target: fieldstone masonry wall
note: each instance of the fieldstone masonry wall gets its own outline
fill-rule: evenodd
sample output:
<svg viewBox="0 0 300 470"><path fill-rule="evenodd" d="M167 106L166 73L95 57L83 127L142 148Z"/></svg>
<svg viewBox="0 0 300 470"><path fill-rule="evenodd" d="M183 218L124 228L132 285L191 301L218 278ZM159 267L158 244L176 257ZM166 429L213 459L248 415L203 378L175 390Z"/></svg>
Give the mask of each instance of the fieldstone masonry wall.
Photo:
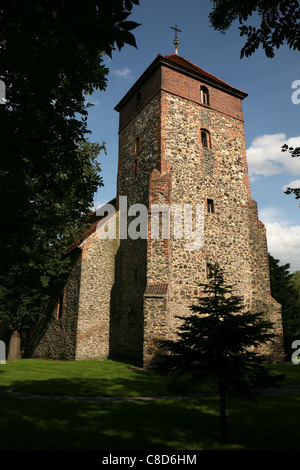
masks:
<svg viewBox="0 0 300 470"><path fill-rule="evenodd" d="M28 355L34 358L43 358L57 360L74 360L76 356L76 340L77 328L78 310L80 293L81 271L81 254L80 250L75 250L72 254L72 267L70 275L63 290L58 293L57 298L53 299L53 304L49 305L49 312L46 313L46 317L39 322L32 336L29 346ZM59 308L61 307L63 314L59 319Z"/></svg>
<svg viewBox="0 0 300 470"><path fill-rule="evenodd" d="M111 293L115 280L115 260L119 245L119 239L99 239L97 229L70 254L74 259L72 269L63 291L63 296L58 298L49 316L35 331L33 344L31 345L32 357L65 360L74 360L90 358L107 358L109 354L110 336ZM60 318L58 316L60 298L63 303Z"/></svg>
<svg viewBox="0 0 300 470"><path fill-rule="evenodd" d="M168 170L156 176L156 180L169 179L169 194L165 193L161 200L170 204L189 204L194 207L202 203L204 211L204 243L200 250L186 250L186 241L170 239L166 253L167 259L163 259L161 245L152 241L148 256L147 275L149 280L168 280L168 290L163 303L158 308L158 299L150 304L145 302L144 362L149 361L155 348L155 339L159 337L175 338L179 323L175 316L190 314L189 308L195 301L199 293L198 283L207 280L207 264L218 262L224 270L227 281L236 287L236 292L244 298L245 308L263 311L268 319L274 322L278 340L266 350L274 361L282 358L282 333L280 305L270 295L270 286L265 228L258 219L256 204L251 198L245 147L244 131L240 99L215 90L211 94L209 107L200 104L199 81L182 77L167 69L167 77L164 81L165 70L162 71L162 82L167 90L161 93L161 125L162 143L160 168ZM208 149L203 147L201 141L201 129L208 131L210 137ZM214 200L214 213L207 212L207 199ZM167 276L163 279L163 274L168 270Z"/></svg>
<svg viewBox="0 0 300 470"><path fill-rule="evenodd" d="M97 358L107 358L109 354L109 337L111 309L111 292L115 279L115 259L119 246L119 238L99 240L97 229L91 236L82 243L82 262L81 275L80 296L78 312L77 332L76 359Z"/></svg>
<svg viewBox="0 0 300 470"><path fill-rule="evenodd" d="M207 279L207 266L217 261L223 269L228 282L236 286L236 292L244 298L245 308L264 311L267 318L274 322L278 339L268 350L271 360L282 360L282 331L280 306L271 296L265 227L258 219L256 203L251 198L245 147L242 100L247 94L233 88L182 58L175 56L159 56L115 108L120 113L119 130L119 158L117 184L117 219L119 223L124 215L119 206L120 197L127 197L127 230L139 212L128 214L129 208L139 203L148 210L148 228L146 236L134 240L124 233L115 239L100 240L95 230L78 245L79 254L67 284L63 318L58 321L53 310L52 318L35 352L35 356L75 359L102 357L126 359L147 365L155 352L158 338L175 338L179 323L176 315L189 315L189 308L200 294L199 284ZM184 210L184 205L192 206L194 218L197 205L202 208L204 235L196 249L188 249L186 244L194 241L186 237L179 239L174 236L174 214L171 214L170 237L154 239L152 221L157 221L162 230L164 213L154 212L155 205L172 207L176 205ZM209 93L208 104L202 104L200 90L204 84ZM205 130L207 145L203 142L201 133ZM213 201L213 211L208 204L208 200Z"/></svg>

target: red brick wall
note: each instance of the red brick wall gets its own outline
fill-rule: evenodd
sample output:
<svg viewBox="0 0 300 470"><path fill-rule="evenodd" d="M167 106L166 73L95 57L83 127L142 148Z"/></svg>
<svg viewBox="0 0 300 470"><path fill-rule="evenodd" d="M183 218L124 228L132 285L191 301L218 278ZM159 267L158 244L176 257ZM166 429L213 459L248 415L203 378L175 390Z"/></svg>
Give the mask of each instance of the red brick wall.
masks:
<svg viewBox="0 0 300 470"><path fill-rule="evenodd" d="M205 86L209 91L210 103L209 109L210 108L238 119L243 120L242 101L238 98L218 89L196 79L175 71L162 65L162 79L161 83L162 89L166 91L200 104L201 104L200 93L200 89L201 85Z"/></svg>
<svg viewBox="0 0 300 470"><path fill-rule="evenodd" d="M150 79L145 81L140 88L138 88L136 92L126 103L123 107L120 112L119 119L119 131L121 131L137 113L135 106L136 106L136 97L138 93L141 93L141 109L151 100L160 89L161 81L161 77L160 68L157 68L152 75Z"/></svg>
<svg viewBox="0 0 300 470"><path fill-rule="evenodd" d="M137 87L135 92L125 104L120 111L119 120L119 130L122 130L137 113L136 108L136 95L141 92L141 109L161 90L163 90L195 102L201 104L200 93L200 88L203 84L209 90L210 108L235 118L243 120L242 102L241 99L206 83L162 65L161 67L156 68L150 77L142 83L140 88Z"/></svg>

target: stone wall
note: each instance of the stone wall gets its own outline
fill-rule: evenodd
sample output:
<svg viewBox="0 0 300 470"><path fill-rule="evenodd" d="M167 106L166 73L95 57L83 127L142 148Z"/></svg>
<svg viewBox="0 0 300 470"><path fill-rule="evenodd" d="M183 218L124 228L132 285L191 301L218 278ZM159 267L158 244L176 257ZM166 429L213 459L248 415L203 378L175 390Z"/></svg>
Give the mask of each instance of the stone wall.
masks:
<svg viewBox="0 0 300 470"><path fill-rule="evenodd" d="M207 278L207 265L218 262L224 270L226 280L236 287L236 293L244 298L245 307L254 310L259 306L264 310L266 317L275 321L275 331L281 333L280 307L270 296L269 272L267 263L266 234L263 226L257 218L257 212L251 197L245 148L244 129L240 114L233 112L232 99L229 108L229 112L225 114L218 109L201 105L194 100L186 99L169 92L161 92L161 132L162 136L161 168L165 170L155 181L169 180L169 190L160 191L160 202L192 205L194 209L197 204L202 204L204 211L204 241L201 249L193 250L186 249L187 240L176 240L171 237L167 249L162 242L152 241L148 256L147 276L148 280L169 280L167 296L168 301L164 304L157 299L145 304L145 357L151 355L150 338L167 337L176 338L176 330L179 324L176 316L190 313L189 307L199 294L199 282L204 282ZM211 137L208 149L201 146L201 128L207 129ZM274 351L274 344L270 350L274 357L278 358L282 352L280 335ZM207 207L207 199L214 200L214 212L209 214ZM195 80L194 86L199 92L199 83ZM180 80L173 79L178 88ZM192 94L190 82L188 93ZM233 117L228 114L239 115Z"/></svg>
<svg viewBox="0 0 300 470"><path fill-rule="evenodd" d="M134 112L135 95L127 104L120 114L120 122L125 122L124 114L127 120L127 125L121 129L119 136L119 159L117 189L117 201L126 196L128 210L135 204L140 204L147 208L149 207L149 183L153 169L157 167L159 160L160 104L160 94L155 94L149 102L147 98L152 87L147 84L139 90L142 98L141 107L133 117L130 113ZM126 235L120 240L120 244L116 259L116 279L113 297L118 299L112 314L113 315L111 324L112 332L111 336L114 347L111 353L116 357L128 358L139 363L143 363L144 321L144 302L143 297L147 282L147 233L145 238L133 239ZM127 217L127 228L139 216L139 212Z"/></svg>
<svg viewBox="0 0 300 470"><path fill-rule="evenodd" d="M109 220L108 231L116 221L116 236L100 240L97 230L89 234L73 252L73 269L65 288L62 316L58 318L56 305L34 352L36 357L67 359L102 358L107 357L133 361L146 366L157 348L157 338L175 338L179 320L175 317L190 314L189 308L201 293L198 283L206 281L209 265L218 262L223 269L227 281L235 286L236 293L244 298L245 308L264 311L267 318L275 322L278 340L269 350L274 360L280 357L282 349L280 305L271 297L265 227L258 219L256 203L251 197L246 156L242 107L242 100L246 95L217 80L214 87L214 78L191 72L185 73L180 65L173 65L164 59L160 65L158 60L138 81L116 108L120 113L119 146L119 160L117 180L116 217ZM185 205L193 209L193 231L197 207L201 209L204 230L197 247L188 246L193 240L188 236L181 238L174 236L174 214L171 213L170 237L160 233L160 238L154 238L152 221L162 230L166 207L179 207L183 216ZM128 235L128 230L134 222L138 231L137 219L145 207L148 229L140 238L134 239ZM209 105L202 104L200 90L204 84L209 92ZM202 131L206 131L207 145L203 142ZM157 205L164 209L160 212L154 211ZM129 214L134 206L137 212Z"/></svg>
<svg viewBox="0 0 300 470"><path fill-rule="evenodd" d="M284 353L283 334L281 306L271 295L268 253L266 231L265 226L259 221L256 202L251 200L249 204L249 242L251 253L251 280L252 294L250 304L250 309L255 312L263 312L265 319L273 324L272 332L277 336L271 343L261 348L261 351L269 356L271 362L279 362L284 360Z"/></svg>
<svg viewBox="0 0 300 470"><path fill-rule="evenodd" d="M82 253L80 294L78 312L76 354L76 359L97 358L107 358L109 355L110 333L111 301L111 293L115 280L115 260L119 245L117 230L117 223L114 216L108 223L116 228L115 233L115 238L99 239L99 233L97 228L95 232L82 242L81 247ZM102 229L102 234L105 229L105 224Z"/></svg>
<svg viewBox="0 0 300 470"><path fill-rule="evenodd" d="M81 275L81 252L78 248L71 253L72 261L72 268L68 279L64 287L53 301L44 317L42 317L34 331L28 349L28 356L35 358L40 358L56 360L74 360L76 355L76 342L77 324Z"/></svg>
<svg viewBox="0 0 300 470"><path fill-rule="evenodd" d="M73 259L73 266L67 281L62 291L63 295L58 295L48 315L37 325L30 348L32 358L45 358L61 360L73 360L97 358L108 358L110 348L111 293L115 280L115 259L119 244L118 237L110 239L100 239L97 228L74 249L70 255ZM102 234L105 229L105 225L102 226Z"/></svg>

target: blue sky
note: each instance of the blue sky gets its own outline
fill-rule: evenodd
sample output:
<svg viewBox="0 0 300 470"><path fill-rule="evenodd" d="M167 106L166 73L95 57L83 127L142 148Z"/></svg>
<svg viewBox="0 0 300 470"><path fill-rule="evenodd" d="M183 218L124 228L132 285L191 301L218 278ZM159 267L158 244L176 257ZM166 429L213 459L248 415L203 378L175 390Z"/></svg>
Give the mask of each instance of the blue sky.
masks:
<svg viewBox="0 0 300 470"><path fill-rule="evenodd" d="M112 59L107 58L105 62L109 70L107 89L103 92L97 91L87 99L95 105L89 110L88 128L92 131L90 141L106 142L107 155L101 154L99 158L101 164L104 187L99 190L95 198L96 208L116 196L116 182L118 155L118 115L114 107L159 53L165 55L174 53L174 31L170 28L176 24L181 31L178 35L180 41L178 54L235 87L247 92L248 96L243 102L247 154L252 196L257 201L260 219L266 226L269 252L283 264L290 263L291 271L300 270L300 201L296 201L293 195L284 195L283 186L300 180L300 160L293 159L279 150L285 142L292 146L300 146L300 104L292 103L292 96L298 90L292 88L292 83L300 79L299 54L285 47L280 48L273 59L268 59L260 48L252 57L240 59L240 52L245 40L239 36L238 23L234 24L224 36L210 26L208 16L212 7L211 0L140 0L141 5L134 8L130 19L142 24L134 32L138 49L128 46L119 51L114 52Z"/></svg>

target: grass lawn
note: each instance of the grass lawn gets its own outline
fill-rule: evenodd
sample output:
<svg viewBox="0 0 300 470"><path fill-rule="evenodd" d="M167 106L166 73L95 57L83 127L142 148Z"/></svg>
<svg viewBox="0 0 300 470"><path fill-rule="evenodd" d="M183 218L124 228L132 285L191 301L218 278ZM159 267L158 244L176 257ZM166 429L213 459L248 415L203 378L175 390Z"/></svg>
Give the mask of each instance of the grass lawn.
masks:
<svg viewBox="0 0 300 470"><path fill-rule="evenodd" d="M264 395L255 403L235 399L229 402L228 423L230 442L225 446L219 442L219 402L217 397L208 397L179 400L163 400L144 402L116 402L112 403L4 398L0 398L0 449L57 450L165 450L257 449L272 450L300 449L300 396L296 393ZM126 364L110 361L90 361L64 362L29 360L22 360L0 365L0 390L11 390L38 394L102 396L142 396L169 395L166 380L151 373L134 368ZM300 367L292 365L276 366L276 370L286 373L286 384L300 384Z"/></svg>
<svg viewBox="0 0 300 470"><path fill-rule="evenodd" d="M70 362L27 359L13 362L8 362L0 367L0 389L4 389L27 393L60 395L83 396L151 396L171 393L166 390L167 381L163 378L127 364L108 360L104 361L88 360Z"/></svg>

